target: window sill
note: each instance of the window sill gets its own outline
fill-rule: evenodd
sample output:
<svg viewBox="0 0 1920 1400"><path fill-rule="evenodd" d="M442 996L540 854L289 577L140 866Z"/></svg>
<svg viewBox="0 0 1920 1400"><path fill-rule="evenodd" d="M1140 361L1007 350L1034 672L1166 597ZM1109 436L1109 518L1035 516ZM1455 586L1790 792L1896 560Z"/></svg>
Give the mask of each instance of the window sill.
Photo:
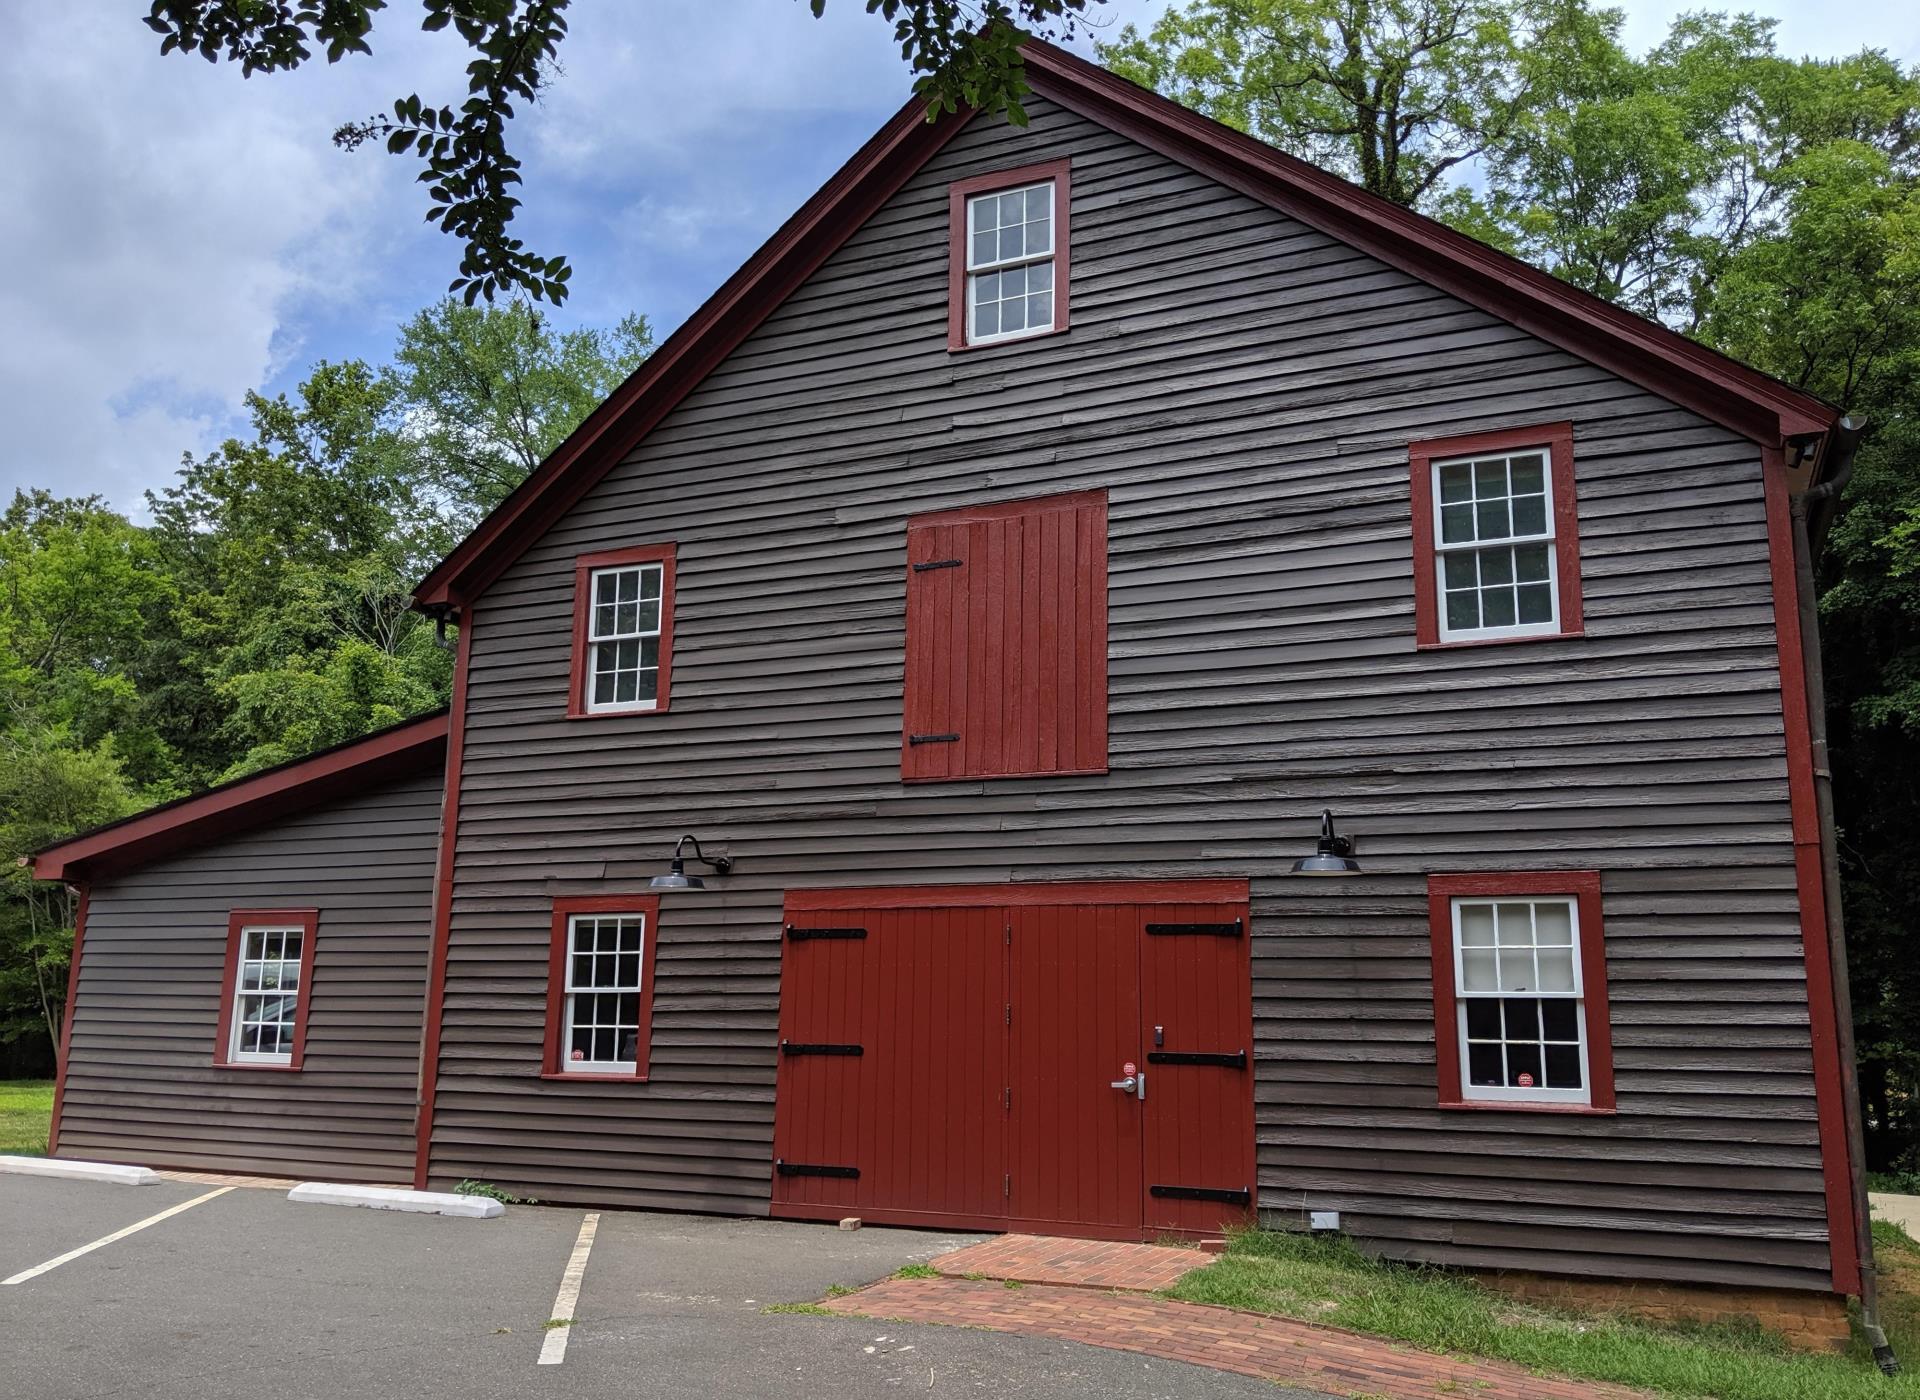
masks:
<svg viewBox="0 0 1920 1400"><path fill-rule="evenodd" d="M570 707L567 712L567 718L593 720L642 718L667 713L669 708L667 703L663 702L649 708L591 710L578 707Z"/></svg>
<svg viewBox="0 0 1920 1400"><path fill-rule="evenodd" d="M240 1062L236 1061L216 1061L213 1067L217 1069L253 1072L286 1073L301 1073L302 1065L295 1063L281 1064Z"/></svg>
<svg viewBox="0 0 1920 1400"><path fill-rule="evenodd" d="M1071 325L1061 325L1044 331L1005 337L981 342L958 342L950 341L947 347L950 353L986 351L1031 343L1067 334Z"/></svg>
<svg viewBox="0 0 1920 1400"><path fill-rule="evenodd" d="M1491 647L1518 644L1529 644L1576 639L1584 636L1584 630L1574 630L1553 633L1426 642L1418 642L1415 647L1419 651L1431 651Z"/></svg>
<svg viewBox="0 0 1920 1400"><path fill-rule="evenodd" d="M1443 1111L1479 1111L1569 1114L1583 1116L1616 1116L1618 1110L1614 1107L1579 1104L1512 1100L1508 1101L1441 1101L1436 1106Z"/></svg>
<svg viewBox="0 0 1920 1400"><path fill-rule="evenodd" d="M643 1084L648 1082L648 1075L635 1073L606 1073L551 1071L541 1071L540 1078L545 1081L556 1082L577 1082Z"/></svg>

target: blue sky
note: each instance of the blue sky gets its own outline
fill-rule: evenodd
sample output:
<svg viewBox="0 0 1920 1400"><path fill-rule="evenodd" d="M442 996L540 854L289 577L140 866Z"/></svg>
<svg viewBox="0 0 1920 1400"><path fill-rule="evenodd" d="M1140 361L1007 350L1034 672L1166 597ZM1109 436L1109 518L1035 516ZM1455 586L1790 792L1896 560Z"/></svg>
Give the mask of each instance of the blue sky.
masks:
<svg viewBox="0 0 1920 1400"><path fill-rule="evenodd" d="M68 494L98 492L139 518L143 491L166 484L186 451L203 452L239 427L246 389L289 390L317 358L387 357L399 322L442 292L457 261L458 245L426 227L410 163L371 149L350 156L331 147L331 130L412 90L433 101L458 97L465 57L451 35L418 34L413 0L393 0L375 37L376 56L246 81L231 67L160 55L134 4L34 5L11 12L12 41L0 55L0 248L10 275L0 282L0 491L40 484ZM802 0L579 0L552 95L517 123L513 138L526 164L526 210L517 227L533 249L567 255L576 268L563 323L610 323L629 310L645 312L661 335L679 323L906 98L910 77L884 25L857 0L831 0L821 21ZM1784 51L1833 55L1872 45L1920 62L1920 19L1908 0L1757 0L1750 8L1779 18ZM1658 41L1679 3L1627 0L1627 37L1637 49ZM1097 10L1101 33L1160 14L1167 0L1112 0Z"/></svg>

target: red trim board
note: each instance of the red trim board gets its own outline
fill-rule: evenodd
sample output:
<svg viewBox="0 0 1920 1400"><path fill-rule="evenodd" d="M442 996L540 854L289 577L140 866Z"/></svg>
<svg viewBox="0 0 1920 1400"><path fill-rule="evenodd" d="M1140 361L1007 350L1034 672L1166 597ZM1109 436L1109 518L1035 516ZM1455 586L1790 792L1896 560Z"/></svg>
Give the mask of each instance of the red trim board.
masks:
<svg viewBox="0 0 1920 1400"><path fill-rule="evenodd" d="M1610 1114L1616 1109L1600 874L1591 871L1430 875L1428 883L1433 980L1436 1069L1439 1107L1523 1112ZM1464 1092L1460 1067L1453 939L1452 899L1503 896L1572 896L1577 900L1583 1001L1585 1006L1590 1100L1588 1104L1547 1104L1472 1098Z"/></svg>
<svg viewBox="0 0 1920 1400"><path fill-rule="evenodd" d="M652 1010L659 925L659 896L643 895L562 896L553 901L549 964L546 1021L542 1077L566 1081L646 1082L649 1076ZM635 1071L630 1074L600 1073L569 1073L563 1068L561 1038L569 922L573 915L598 913L641 914L644 919Z"/></svg>
<svg viewBox="0 0 1920 1400"><path fill-rule="evenodd" d="M1761 444L1830 430L1838 415L1833 407L1427 218L1390 203L1037 39L1023 44L1026 76L1035 92L1062 105ZM920 99L911 100L625 383L419 584L415 601L428 608L478 594L636 444L833 252L973 117L971 111L928 122Z"/></svg>
<svg viewBox="0 0 1920 1400"><path fill-rule="evenodd" d="M1547 640L1584 633L1572 423L1563 422L1418 441L1409 444L1413 537L1416 643L1421 649ZM1558 595L1558 631L1536 635L1442 641L1440 633L1432 463L1484 453L1508 452L1530 448L1547 448L1549 455Z"/></svg>
<svg viewBox="0 0 1920 1400"><path fill-rule="evenodd" d="M571 660L567 713L570 718L618 718L664 713L669 709L677 544L665 542L579 556L575 562ZM591 589L594 570L645 563L662 564L657 701L651 709L590 710L586 701L589 615L592 607Z"/></svg>
<svg viewBox="0 0 1920 1400"><path fill-rule="evenodd" d="M1838 1029L1825 909L1824 878L1798 603L1798 590L1783 449L1769 448L1762 451L1762 474L1774 606L1795 866L1807 990L1818 1127L1835 1291L1855 1295L1860 1289L1859 1246L1849 1165Z"/></svg>
<svg viewBox="0 0 1920 1400"><path fill-rule="evenodd" d="M468 605L461 610L450 708L441 825L433 894L433 923L421 1046L416 1133L415 1187L424 1190L428 1180L433 1113L436 1093L455 864L467 703L467 687L473 631L473 609Z"/></svg>
<svg viewBox="0 0 1920 1400"><path fill-rule="evenodd" d="M949 294L948 349L957 351L983 349L1062 333L1069 328L1070 299L1068 294L1070 271L1071 160L1066 158L961 179L949 185ZM967 286L967 202L970 197L1049 179L1054 180L1053 223L1054 268L1052 325L1048 330L974 345L968 339L966 320Z"/></svg>
<svg viewBox="0 0 1920 1400"><path fill-rule="evenodd" d="M64 1097L71 1051L73 1028L90 892L83 886L79 891L74 940L69 965L64 1014L61 1031L54 1095L47 1150L49 1156L57 1155Z"/></svg>
<svg viewBox="0 0 1920 1400"><path fill-rule="evenodd" d="M297 1072L302 1068L311 997L318 915L317 909L235 909L229 914L224 968L221 983L221 1000L213 1058L215 1067L246 1071ZM294 1036L289 1062L283 1065L235 1061L230 1058L232 1018L237 990L236 982L244 929L266 925L295 925L302 929L302 950L299 986L296 1001Z"/></svg>
<svg viewBox="0 0 1920 1400"><path fill-rule="evenodd" d="M35 879L76 881L122 870L189 846L251 828L262 821L431 766L447 738L448 716L434 714L136 815L44 848L31 857Z"/></svg>
<svg viewBox="0 0 1920 1400"><path fill-rule="evenodd" d="M1224 879L1063 882L1032 882L1021 884L945 886L937 885L788 890L784 901L788 914L853 909L1008 907L1060 904L1159 904L1248 903L1249 881Z"/></svg>

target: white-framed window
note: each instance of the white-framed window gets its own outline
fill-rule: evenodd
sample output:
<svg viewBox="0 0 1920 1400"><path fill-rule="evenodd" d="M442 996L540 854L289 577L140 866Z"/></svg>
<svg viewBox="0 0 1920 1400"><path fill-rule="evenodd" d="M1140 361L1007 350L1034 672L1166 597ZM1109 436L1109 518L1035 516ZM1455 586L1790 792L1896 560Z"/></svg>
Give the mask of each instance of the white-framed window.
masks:
<svg viewBox="0 0 1920 1400"><path fill-rule="evenodd" d="M1549 447L1541 447L1433 461L1434 543L1439 592L1439 633L1442 641L1553 634L1559 631L1558 571Z"/></svg>
<svg viewBox="0 0 1920 1400"><path fill-rule="evenodd" d="M636 1072L639 1047L645 940L648 934L644 912L573 914L568 919L565 981L560 1044L560 1069L571 1073L627 1074Z"/></svg>
<svg viewBox="0 0 1920 1400"><path fill-rule="evenodd" d="M1578 900L1574 896L1504 897L1453 897L1452 902L1456 1010L1463 1096L1466 1100L1585 1104L1592 1103L1582 966Z"/></svg>
<svg viewBox="0 0 1920 1400"><path fill-rule="evenodd" d="M292 1064L302 985L302 969L307 931L299 925L246 925L239 932L228 1055L228 1063L282 1065Z"/></svg>
<svg viewBox="0 0 1920 1400"><path fill-rule="evenodd" d="M969 196L966 201L966 342L976 345L1054 330L1056 254L1056 181L1048 179L1008 189Z"/></svg>
<svg viewBox="0 0 1920 1400"><path fill-rule="evenodd" d="M595 569L590 576L591 597L587 636L589 651L586 681L586 708L591 712L652 710L659 705L664 564L648 562Z"/></svg>

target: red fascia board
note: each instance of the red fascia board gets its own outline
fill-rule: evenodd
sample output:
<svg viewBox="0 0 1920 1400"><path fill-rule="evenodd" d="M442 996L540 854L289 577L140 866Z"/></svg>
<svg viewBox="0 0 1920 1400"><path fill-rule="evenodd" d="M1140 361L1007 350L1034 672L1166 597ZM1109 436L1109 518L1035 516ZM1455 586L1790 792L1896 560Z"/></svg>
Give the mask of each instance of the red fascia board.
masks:
<svg viewBox="0 0 1920 1400"><path fill-rule="evenodd" d="M1238 132L1052 45L1030 40L1022 49L1032 90L1428 282L1765 445L1830 430L1839 411L1823 401L1545 273L1523 261Z"/></svg>
<svg viewBox="0 0 1920 1400"><path fill-rule="evenodd" d="M30 857L35 878L49 880L87 880L128 868L184 848L257 826L262 822L386 779L429 768L446 742L448 717L442 712L179 800L42 849Z"/></svg>
<svg viewBox="0 0 1920 1400"><path fill-rule="evenodd" d="M970 109L929 122L924 98L912 98L797 212L463 541L415 589L415 606L434 608L473 598L636 445L742 341L973 117Z"/></svg>
<svg viewBox="0 0 1920 1400"><path fill-rule="evenodd" d="M1838 419L1834 407L1417 213L1403 208L1039 40L1028 39L1021 49L1033 91L1528 331L1763 445L1828 432ZM414 590L417 607L456 607L480 593L638 443L890 196L972 118L971 110L930 122L916 97L897 114Z"/></svg>

